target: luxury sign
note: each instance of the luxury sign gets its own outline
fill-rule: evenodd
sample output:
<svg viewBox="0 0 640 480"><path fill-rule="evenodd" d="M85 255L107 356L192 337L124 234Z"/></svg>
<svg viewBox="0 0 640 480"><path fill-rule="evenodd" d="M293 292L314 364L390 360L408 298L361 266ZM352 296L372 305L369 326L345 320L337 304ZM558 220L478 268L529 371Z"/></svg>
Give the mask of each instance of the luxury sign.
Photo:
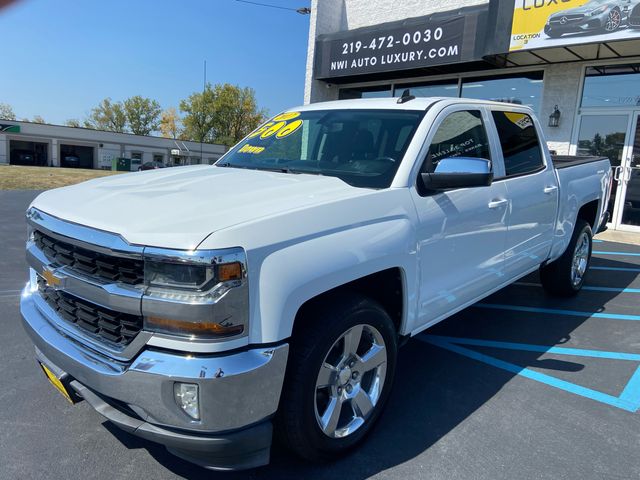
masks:
<svg viewBox="0 0 640 480"><path fill-rule="evenodd" d="M409 25L389 26L388 28L366 29L355 30L332 38L320 38L316 45L316 78L327 78L424 67L460 61L463 49L463 35L465 28L465 20L463 16L455 16L441 20L427 20Z"/></svg>

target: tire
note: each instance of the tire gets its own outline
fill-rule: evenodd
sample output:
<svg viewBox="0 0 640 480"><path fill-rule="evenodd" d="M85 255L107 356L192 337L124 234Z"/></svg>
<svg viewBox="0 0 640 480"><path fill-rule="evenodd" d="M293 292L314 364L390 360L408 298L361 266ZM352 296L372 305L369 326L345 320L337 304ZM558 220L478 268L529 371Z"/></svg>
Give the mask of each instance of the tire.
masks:
<svg viewBox="0 0 640 480"><path fill-rule="evenodd" d="M556 260L541 267L540 274L542 286L548 293L555 296L568 297L576 295L581 289L590 264L592 249L592 231L590 225L582 219L578 219L568 246L563 255Z"/></svg>
<svg viewBox="0 0 640 480"><path fill-rule="evenodd" d="M614 9L609 12L606 19L604 23L601 28L601 33L612 33L618 30L622 23L622 17L621 13L618 9Z"/></svg>
<svg viewBox="0 0 640 480"><path fill-rule="evenodd" d="M391 318L379 304L360 294L343 292L326 297L305 309L298 317L297 322L302 322L295 332L292 341L280 406L275 422L276 437L288 448L302 458L316 462L329 460L347 452L360 443L371 430L382 411L390 392L393 381L397 354L397 334ZM355 347L347 347L355 344L358 333L361 339ZM330 414L337 411L343 416Z"/></svg>

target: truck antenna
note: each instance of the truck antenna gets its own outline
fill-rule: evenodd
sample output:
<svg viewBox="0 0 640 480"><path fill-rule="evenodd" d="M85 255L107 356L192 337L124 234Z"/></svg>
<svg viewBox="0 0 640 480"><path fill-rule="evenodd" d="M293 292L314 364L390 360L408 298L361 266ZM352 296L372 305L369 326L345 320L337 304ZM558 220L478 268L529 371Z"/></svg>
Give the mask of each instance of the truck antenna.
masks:
<svg viewBox="0 0 640 480"><path fill-rule="evenodd" d="M410 94L410 89L405 89L400 97L397 102L398 104L402 104L407 102L416 98L415 96Z"/></svg>

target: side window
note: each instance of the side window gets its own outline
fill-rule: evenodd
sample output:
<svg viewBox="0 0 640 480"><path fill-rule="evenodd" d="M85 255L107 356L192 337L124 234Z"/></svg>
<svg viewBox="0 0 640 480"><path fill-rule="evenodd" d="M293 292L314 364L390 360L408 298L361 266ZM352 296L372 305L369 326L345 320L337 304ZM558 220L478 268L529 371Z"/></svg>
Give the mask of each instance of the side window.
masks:
<svg viewBox="0 0 640 480"><path fill-rule="evenodd" d="M544 164L537 134L532 118L526 114L513 112L493 111L492 115L495 122L503 154L507 177L536 172L543 168Z"/></svg>
<svg viewBox="0 0 640 480"><path fill-rule="evenodd" d="M490 160L489 142L482 119L481 112L477 110L452 112L440 124L432 140L422 171L429 173L434 172L438 162L444 158L463 157L480 158Z"/></svg>

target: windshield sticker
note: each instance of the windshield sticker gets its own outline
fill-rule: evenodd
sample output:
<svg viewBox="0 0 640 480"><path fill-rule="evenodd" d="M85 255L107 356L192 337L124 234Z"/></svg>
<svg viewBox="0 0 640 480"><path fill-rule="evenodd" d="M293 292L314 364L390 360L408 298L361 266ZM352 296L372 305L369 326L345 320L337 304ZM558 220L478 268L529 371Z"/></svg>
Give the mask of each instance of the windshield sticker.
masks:
<svg viewBox="0 0 640 480"><path fill-rule="evenodd" d="M238 153L243 153L258 154L262 153L265 149L265 147L261 147L249 145L250 144L246 144L238 150Z"/></svg>
<svg viewBox="0 0 640 480"><path fill-rule="evenodd" d="M248 139L254 138L259 136L262 139L266 139L275 135L275 138L279 139L284 138L298 130L299 127L303 124L303 120L300 119L287 123L288 121L300 116L300 112L286 112L275 117L248 135Z"/></svg>
<svg viewBox="0 0 640 480"><path fill-rule="evenodd" d="M300 112L286 112L281 114L280 114L272 119L273 121L277 122L290 120L296 118L300 116Z"/></svg>
<svg viewBox="0 0 640 480"><path fill-rule="evenodd" d="M265 139L270 137L277 133L280 129L286 125L286 122L282 121L276 123L272 125L263 132L260 136L261 139Z"/></svg>
<svg viewBox="0 0 640 480"><path fill-rule="evenodd" d="M278 131L276 135L276 138L280 139L285 137L291 134L297 130L304 122L299 119L294 121L287 124Z"/></svg>
<svg viewBox="0 0 640 480"><path fill-rule="evenodd" d="M525 129L529 127L533 126L532 120L528 115L519 113L508 112L504 112L505 117L513 123L522 129Z"/></svg>
<svg viewBox="0 0 640 480"><path fill-rule="evenodd" d="M270 121L266 123L250 134L247 138L253 138L259 135L260 135L267 129L275 123Z"/></svg>

